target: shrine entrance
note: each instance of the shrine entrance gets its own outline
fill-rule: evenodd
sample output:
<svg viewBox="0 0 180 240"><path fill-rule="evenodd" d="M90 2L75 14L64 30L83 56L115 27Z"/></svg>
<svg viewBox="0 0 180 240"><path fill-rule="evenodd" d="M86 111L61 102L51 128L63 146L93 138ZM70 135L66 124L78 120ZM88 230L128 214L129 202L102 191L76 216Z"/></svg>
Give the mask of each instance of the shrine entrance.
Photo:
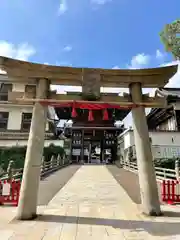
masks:
<svg viewBox="0 0 180 240"><path fill-rule="evenodd" d="M90 140L85 140L84 138L84 163L91 164L100 164L101 162L101 158L100 160L101 154L101 150L102 152L101 145L101 141L89 139Z"/></svg>
<svg viewBox="0 0 180 240"><path fill-rule="evenodd" d="M114 103L114 104L90 102L91 101L83 101L83 103L79 101L71 101L73 102L59 103L50 103L56 107L56 111L58 116L63 118L72 119L72 125L65 128L65 136L71 139L71 153L70 157L73 163L80 163L78 164L87 163L85 164L95 163L99 164L106 163L114 163L117 158L117 136L124 131L124 126L121 122L117 127L115 124L116 121L122 121L127 115L130 111L132 106L120 106ZM115 96L118 94L111 94Z"/></svg>
<svg viewBox="0 0 180 240"><path fill-rule="evenodd" d="M33 107L32 119L27 148L17 215L17 219L31 219L35 217L37 213L37 203L38 191L45 135L45 131L47 120L47 106L51 105L59 108L62 103L69 107L74 118L74 125L71 131L81 130L81 141L76 144L81 146L81 161L84 157L84 146L86 130L95 130L95 136L98 135L98 131L101 130L101 140L103 140L103 148L109 151L114 143L108 136L106 141L106 136L112 130L112 126L108 126L108 121L112 119L115 110L115 117L120 109L123 116L123 110L128 109L132 111L134 136L138 166L139 181L141 193L142 211L149 215L160 215L161 213L155 172L152 158L151 145L149 139L149 135L145 112L145 108L163 108L167 107L167 103L166 98L160 97L150 97L146 94L142 94L142 88L155 88L164 87L172 76L177 72L177 66L170 66L161 68L132 70L128 69L99 69L62 67L26 62L21 61L4 57L0 57L0 68L7 73L6 83L32 84L36 86L36 96L20 91L18 93L18 88L14 88L12 92L8 93L8 102L16 104L31 104ZM81 86L82 92L68 94L60 94L50 90L50 84L55 85L59 85ZM101 87L116 88L128 88L129 94L125 93L123 95L106 94L101 92ZM77 125L77 118L83 119L83 116L90 120L92 126ZM101 114L103 125L99 126L96 122L93 126L95 114ZM112 159L117 160L115 156L115 151L111 151L114 156ZM75 141L74 136L71 141ZM107 115L109 120L106 119Z"/></svg>
<svg viewBox="0 0 180 240"><path fill-rule="evenodd" d="M82 129L80 129L76 127L72 127L71 132L72 130L71 141L71 158L73 163L77 163L81 164L84 163L88 164L93 163L101 164L108 163L114 163L117 158L117 136L125 129L122 127L117 128L115 127L109 127L109 130L106 126L102 127L96 127L88 129L87 129L83 124Z"/></svg>

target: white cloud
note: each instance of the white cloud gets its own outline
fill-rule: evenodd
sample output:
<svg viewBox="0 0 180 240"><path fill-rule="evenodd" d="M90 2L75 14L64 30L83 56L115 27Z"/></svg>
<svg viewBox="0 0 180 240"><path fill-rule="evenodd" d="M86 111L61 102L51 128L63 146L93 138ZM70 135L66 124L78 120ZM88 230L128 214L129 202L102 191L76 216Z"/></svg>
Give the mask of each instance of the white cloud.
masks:
<svg viewBox="0 0 180 240"><path fill-rule="evenodd" d="M10 43L6 41L0 41L0 56L2 56L16 59L26 61L32 56L36 53L35 48L28 44L29 43L24 43L17 45ZM4 71L0 70L0 74L7 74Z"/></svg>
<svg viewBox="0 0 180 240"><path fill-rule="evenodd" d="M159 64L164 62L167 55L165 54L167 53L162 52L158 49L157 48L155 55L153 54L151 55L143 53L140 53L135 56L133 56L130 63L127 67L130 69L138 69L146 67L151 63L149 62L153 62L157 63L157 60Z"/></svg>
<svg viewBox="0 0 180 240"><path fill-rule="evenodd" d="M128 65L128 68L133 69L137 69L147 66L150 62L151 56L149 55L143 54L145 53L141 53L139 54L135 55L137 56L132 57L130 65Z"/></svg>
<svg viewBox="0 0 180 240"><path fill-rule="evenodd" d="M71 67L73 65L71 63L64 61L59 62L57 61L55 65L58 66L62 66Z"/></svg>
<svg viewBox="0 0 180 240"><path fill-rule="evenodd" d="M166 56L166 54L162 52L158 49L156 51L156 59L161 60L159 61L164 61L164 60Z"/></svg>
<svg viewBox="0 0 180 240"><path fill-rule="evenodd" d="M60 0L59 8L58 11L59 15L61 15L65 13L68 9L67 2L67 0Z"/></svg>
<svg viewBox="0 0 180 240"><path fill-rule="evenodd" d="M0 56L3 56L13 58L20 60L22 60L27 61L30 57L36 53L35 49L32 46L27 43L23 43L18 45L15 45L11 43L4 41L0 41Z"/></svg>
<svg viewBox="0 0 180 240"><path fill-rule="evenodd" d="M115 66L113 67L111 68L113 69L120 69L119 66Z"/></svg>
<svg viewBox="0 0 180 240"><path fill-rule="evenodd" d="M63 50L63 51L68 52L70 52L72 50L72 46L68 45L64 47Z"/></svg>
<svg viewBox="0 0 180 240"><path fill-rule="evenodd" d="M113 1L111 0L91 0L91 3L101 5L103 5L107 3Z"/></svg>

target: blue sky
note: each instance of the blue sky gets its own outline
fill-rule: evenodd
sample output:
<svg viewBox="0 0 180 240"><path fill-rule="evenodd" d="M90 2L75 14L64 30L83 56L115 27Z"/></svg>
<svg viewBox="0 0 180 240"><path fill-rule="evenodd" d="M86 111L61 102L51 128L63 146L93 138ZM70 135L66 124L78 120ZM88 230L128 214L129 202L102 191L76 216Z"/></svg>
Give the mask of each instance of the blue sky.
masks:
<svg viewBox="0 0 180 240"><path fill-rule="evenodd" d="M163 1L151 0L152 1L138 0L56 0L1 0L0 9L0 20L1 24L0 39L0 55L37 62L50 64L86 67L119 68L137 68L156 67L173 61L172 56L164 52L164 47L161 42L159 37L159 33L163 28L165 24L170 23L180 17L180 0ZM177 77L173 84L173 86L177 84Z"/></svg>
<svg viewBox="0 0 180 240"><path fill-rule="evenodd" d="M1 0L0 11L1 9L0 19L1 23L0 40L13 44L15 49L20 48L22 44L28 44L31 52L27 58L31 61L53 64L65 65L72 64L73 66L100 67L110 68L117 66L124 68L131 64L131 60L135 56L141 53L152 58L148 60L148 65L142 64L145 67L153 67L162 63L162 59L156 58L156 51L158 50L163 54L163 46L160 41L159 37L159 33L163 28L165 24L173 21L179 17L180 0L172 0L170 5L169 1L161 1L153 0L149 1L139 0L134 1L130 0L47 0L15 0ZM167 55L163 61L171 61L171 56Z"/></svg>

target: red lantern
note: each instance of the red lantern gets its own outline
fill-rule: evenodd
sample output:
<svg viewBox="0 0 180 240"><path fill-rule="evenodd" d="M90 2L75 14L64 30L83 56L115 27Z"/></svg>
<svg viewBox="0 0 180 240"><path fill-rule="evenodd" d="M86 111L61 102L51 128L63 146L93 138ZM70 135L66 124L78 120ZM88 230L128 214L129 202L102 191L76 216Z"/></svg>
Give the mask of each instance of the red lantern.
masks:
<svg viewBox="0 0 180 240"><path fill-rule="evenodd" d="M77 115L76 109L73 107L71 116L73 117L71 118L75 118Z"/></svg>
<svg viewBox="0 0 180 240"><path fill-rule="evenodd" d="M89 110L88 121L93 121L94 120L93 115L93 114L92 110Z"/></svg>
<svg viewBox="0 0 180 240"><path fill-rule="evenodd" d="M106 108L103 113L103 120L106 120L104 121L109 120L108 112Z"/></svg>

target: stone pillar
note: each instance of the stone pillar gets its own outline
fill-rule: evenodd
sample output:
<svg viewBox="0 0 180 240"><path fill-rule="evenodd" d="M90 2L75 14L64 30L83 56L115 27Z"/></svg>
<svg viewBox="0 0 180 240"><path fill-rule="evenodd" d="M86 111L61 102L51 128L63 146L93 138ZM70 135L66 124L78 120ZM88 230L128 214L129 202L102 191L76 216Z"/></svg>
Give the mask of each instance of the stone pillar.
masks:
<svg viewBox="0 0 180 240"><path fill-rule="evenodd" d="M82 163L84 163L84 130L82 130L81 144L81 154L80 152L81 156L80 154L81 162Z"/></svg>
<svg viewBox="0 0 180 240"><path fill-rule="evenodd" d="M37 200L39 185L41 169L42 157L44 145L45 131L46 122L47 118L47 106L44 106L37 102L36 102L33 109L32 119L31 124L27 148L23 175L19 203L16 218L20 220L25 220L32 219L36 217L37 204ZM42 79L38 81L37 88L37 98L40 99L47 98L49 87L46 79Z"/></svg>
<svg viewBox="0 0 180 240"><path fill-rule="evenodd" d="M141 106L136 108L132 109L132 113L134 129L134 136L136 151L138 167L139 182L140 186L141 201L143 213L148 215L155 216L161 215L161 212L159 199L156 178L155 171L154 167L150 141L149 138L149 134L146 117L145 111L144 107ZM130 86L130 91L133 103L142 102L142 89L140 83L132 83Z"/></svg>

